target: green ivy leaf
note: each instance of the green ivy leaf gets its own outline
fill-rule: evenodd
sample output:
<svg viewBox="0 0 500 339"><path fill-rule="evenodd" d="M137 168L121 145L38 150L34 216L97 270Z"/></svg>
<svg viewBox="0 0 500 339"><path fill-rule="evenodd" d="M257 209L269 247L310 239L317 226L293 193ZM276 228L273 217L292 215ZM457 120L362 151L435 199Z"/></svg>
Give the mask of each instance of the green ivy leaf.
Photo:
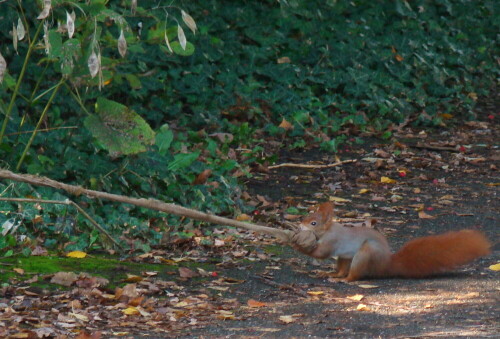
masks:
<svg viewBox="0 0 500 339"><path fill-rule="evenodd" d="M161 155L165 155L170 147L171 144L174 136L171 130L162 128L160 132L156 134L155 143L158 147L158 151Z"/></svg>
<svg viewBox="0 0 500 339"><path fill-rule="evenodd" d="M195 48L193 44L189 42L186 43L186 48L185 50L183 49L178 41L175 41L170 44L174 53L178 55L185 56L189 56L193 54L195 50Z"/></svg>
<svg viewBox="0 0 500 339"><path fill-rule="evenodd" d="M200 153L201 152L195 152L193 153L184 153L178 154L174 156L174 160L168 165L168 170L173 171L178 171L178 170L186 168L192 164L198 157Z"/></svg>
<svg viewBox="0 0 500 339"><path fill-rule="evenodd" d="M48 54L49 58L51 58L56 59L61 57L62 53L62 38L60 33L54 30L49 30L48 35L48 40L50 45Z"/></svg>

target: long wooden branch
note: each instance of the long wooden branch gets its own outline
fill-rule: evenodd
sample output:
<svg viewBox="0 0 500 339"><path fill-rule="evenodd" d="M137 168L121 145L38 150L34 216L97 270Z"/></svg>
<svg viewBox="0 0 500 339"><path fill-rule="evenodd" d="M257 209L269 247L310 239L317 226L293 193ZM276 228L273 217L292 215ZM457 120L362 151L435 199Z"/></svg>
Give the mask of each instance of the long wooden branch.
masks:
<svg viewBox="0 0 500 339"><path fill-rule="evenodd" d="M95 198L99 198L124 203L130 204L167 213L190 218L195 220L208 222L210 223L247 229L253 231L271 235L285 242L289 242L293 233L292 231L279 229L250 223L237 221L232 219L217 216L169 203L165 203L155 199L133 198L125 196L98 191L86 189L80 186L66 184L44 177L25 174L18 174L4 169L0 169L0 179L5 179L28 183L33 185L50 187L64 190L69 193L75 195L84 195Z"/></svg>

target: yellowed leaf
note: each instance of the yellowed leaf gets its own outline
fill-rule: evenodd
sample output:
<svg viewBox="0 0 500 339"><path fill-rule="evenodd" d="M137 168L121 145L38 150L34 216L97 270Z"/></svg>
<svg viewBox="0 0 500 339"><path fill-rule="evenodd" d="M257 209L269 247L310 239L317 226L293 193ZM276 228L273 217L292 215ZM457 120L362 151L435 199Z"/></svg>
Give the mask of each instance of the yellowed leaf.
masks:
<svg viewBox="0 0 500 339"><path fill-rule="evenodd" d="M365 284L359 284L361 285L357 285L360 287L366 289L378 288L380 286L375 285Z"/></svg>
<svg viewBox="0 0 500 339"><path fill-rule="evenodd" d="M361 311L370 311L370 309L367 305L363 304L359 304L356 308L356 310Z"/></svg>
<svg viewBox="0 0 500 339"><path fill-rule="evenodd" d="M453 118L453 115L448 113L444 113L440 115L443 119L448 120Z"/></svg>
<svg viewBox="0 0 500 339"><path fill-rule="evenodd" d="M395 59L399 62L403 61L404 59L401 55L397 54L395 55Z"/></svg>
<svg viewBox="0 0 500 339"><path fill-rule="evenodd" d="M496 263L498 264L491 265L490 264L489 269L495 271L500 271L500 263Z"/></svg>
<svg viewBox="0 0 500 339"><path fill-rule="evenodd" d="M347 199L339 197L331 196L329 197L329 201L338 202L351 202L352 200Z"/></svg>
<svg viewBox="0 0 500 339"><path fill-rule="evenodd" d="M358 294L350 296L349 296L346 298L356 301L362 301L360 300L364 299L364 295Z"/></svg>
<svg viewBox="0 0 500 339"><path fill-rule="evenodd" d="M267 306L267 304L263 302L257 301L253 299L249 299L247 302L247 304L249 307L256 308L263 307Z"/></svg>
<svg viewBox="0 0 500 339"><path fill-rule="evenodd" d="M478 96L477 93L473 92L469 92L467 96L473 100L476 101L478 100Z"/></svg>
<svg viewBox="0 0 500 339"><path fill-rule="evenodd" d="M370 192L370 190L365 188L361 189L360 189L358 193L361 194L365 194L369 192Z"/></svg>
<svg viewBox="0 0 500 339"><path fill-rule="evenodd" d="M121 311L125 314L128 315L138 315L140 313L138 309L135 307L129 307Z"/></svg>
<svg viewBox="0 0 500 339"><path fill-rule="evenodd" d="M293 129L293 125L285 119L284 120L284 117L282 121L278 127L280 127L286 130L291 130Z"/></svg>
<svg viewBox="0 0 500 339"><path fill-rule="evenodd" d="M250 221L251 219L252 218L248 215L243 213L243 214L238 215L236 218L237 221Z"/></svg>
<svg viewBox="0 0 500 339"><path fill-rule="evenodd" d="M412 191L416 194L417 194L421 193L421 189L420 188L416 188Z"/></svg>
<svg viewBox="0 0 500 339"><path fill-rule="evenodd" d="M314 296L317 296L322 295L325 293L322 291L307 291L307 294Z"/></svg>
<svg viewBox="0 0 500 339"><path fill-rule="evenodd" d="M396 180L392 179L388 177L382 176L380 180L381 183L392 184L396 183Z"/></svg>
<svg viewBox="0 0 500 339"><path fill-rule="evenodd" d="M67 253L66 256L72 258L85 258L87 255L87 253L80 251L74 251Z"/></svg>

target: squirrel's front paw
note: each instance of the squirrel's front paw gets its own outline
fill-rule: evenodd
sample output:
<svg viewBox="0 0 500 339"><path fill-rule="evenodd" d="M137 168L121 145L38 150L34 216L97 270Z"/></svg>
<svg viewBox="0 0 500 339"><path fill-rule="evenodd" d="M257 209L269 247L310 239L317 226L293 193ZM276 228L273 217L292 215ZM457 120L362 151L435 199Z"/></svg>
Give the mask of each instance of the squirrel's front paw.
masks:
<svg viewBox="0 0 500 339"><path fill-rule="evenodd" d="M309 230L301 230L293 235L292 238L292 243L293 247L302 251L309 252L310 252L316 248L317 244L317 239L316 235L313 231Z"/></svg>

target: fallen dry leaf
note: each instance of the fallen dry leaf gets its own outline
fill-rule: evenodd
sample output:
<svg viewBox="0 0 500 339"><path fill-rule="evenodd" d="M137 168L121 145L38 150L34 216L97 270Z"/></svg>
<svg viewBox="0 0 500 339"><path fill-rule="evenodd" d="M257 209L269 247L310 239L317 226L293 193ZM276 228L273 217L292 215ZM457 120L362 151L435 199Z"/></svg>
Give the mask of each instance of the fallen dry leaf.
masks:
<svg viewBox="0 0 500 339"><path fill-rule="evenodd" d="M138 309L135 307L129 307L121 311L125 314L128 315L138 315L140 313Z"/></svg>
<svg viewBox="0 0 500 339"><path fill-rule="evenodd" d="M280 127L286 130L290 130L293 129L293 125L285 119L283 117L283 119L279 126L277 127Z"/></svg>
<svg viewBox="0 0 500 339"><path fill-rule="evenodd" d="M421 219L434 219L435 217L426 213L423 211L419 211L418 213L418 217Z"/></svg>
<svg viewBox="0 0 500 339"><path fill-rule="evenodd" d="M14 271L19 274L22 275L25 273L24 269L20 268L13 268Z"/></svg>
<svg viewBox="0 0 500 339"><path fill-rule="evenodd" d="M263 307L267 306L267 304L263 302L257 301L253 299L249 299L247 302L247 304L249 307L256 308Z"/></svg>
<svg viewBox="0 0 500 339"><path fill-rule="evenodd" d="M359 304L358 306L357 304L356 310L361 311L370 311L370 309L367 305L363 304Z"/></svg>
<svg viewBox="0 0 500 339"><path fill-rule="evenodd" d="M72 258L85 258L87 255L87 253L80 251L74 251L67 253L66 256Z"/></svg>
<svg viewBox="0 0 500 339"><path fill-rule="evenodd" d="M143 280L144 279L140 276L135 275L127 274L127 278L123 281L129 283L134 283L139 282Z"/></svg>
<svg viewBox="0 0 500 339"><path fill-rule="evenodd" d="M500 271L500 263L496 263L498 264L491 265L490 264L489 269L495 271Z"/></svg>
<svg viewBox="0 0 500 339"><path fill-rule="evenodd" d="M248 215L243 213L243 214L238 215L236 218L237 221L250 221L251 219L252 218Z"/></svg>
<svg viewBox="0 0 500 339"><path fill-rule="evenodd" d="M286 324L292 323L293 322L297 320L291 315L284 315L286 316L281 316L280 315L279 320L282 322Z"/></svg>
<svg viewBox="0 0 500 339"><path fill-rule="evenodd" d="M205 170L199 174L193 182L193 185L201 185L205 183L211 175L212 174L212 170L211 169L207 169Z"/></svg>
<svg viewBox="0 0 500 339"><path fill-rule="evenodd" d="M380 181L381 183L392 184L396 183L396 180L392 179L388 177L382 176L380 179Z"/></svg>
<svg viewBox="0 0 500 339"><path fill-rule="evenodd" d="M188 268L184 267L179 267L179 276L183 278L188 278L197 277L198 275L198 273Z"/></svg>
<svg viewBox="0 0 500 339"><path fill-rule="evenodd" d="M77 280L78 280L78 276L76 273L72 272L58 272L54 274L55 275L51 278L50 282L53 283L69 287L70 286Z"/></svg>
<svg viewBox="0 0 500 339"><path fill-rule="evenodd" d="M352 202L352 200L339 197L331 196L329 197L329 201L338 202Z"/></svg>
<svg viewBox="0 0 500 339"><path fill-rule="evenodd" d="M307 291L307 294L314 296L317 296L322 295L325 293L322 291Z"/></svg>
<svg viewBox="0 0 500 339"><path fill-rule="evenodd" d="M365 289L379 288L378 287L380 286L375 285L365 284L361 284L357 286Z"/></svg>
<svg viewBox="0 0 500 339"><path fill-rule="evenodd" d="M358 294L355 295L346 297L349 299L356 301L361 301L364 297L364 295Z"/></svg>

